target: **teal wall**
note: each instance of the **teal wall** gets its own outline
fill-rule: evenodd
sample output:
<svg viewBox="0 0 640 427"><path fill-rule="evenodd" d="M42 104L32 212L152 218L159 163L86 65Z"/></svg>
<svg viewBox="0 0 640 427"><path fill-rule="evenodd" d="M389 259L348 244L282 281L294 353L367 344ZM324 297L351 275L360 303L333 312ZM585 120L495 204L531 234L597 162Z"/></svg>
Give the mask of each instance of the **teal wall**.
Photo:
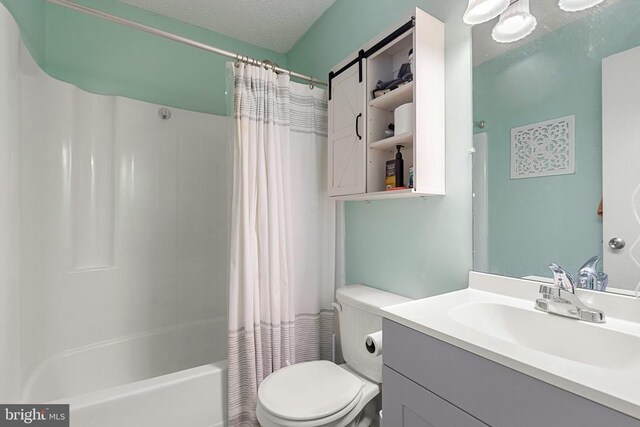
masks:
<svg viewBox="0 0 640 427"><path fill-rule="evenodd" d="M490 272L512 276L533 274L549 276L548 265L552 260L575 272L590 256L602 253L602 222L595 213L602 193L601 58L640 45L640 3L636 0L622 0L597 17L587 17L531 42L513 51L475 67L474 72L474 120L486 120L489 139L488 175L489 211L489 254ZM512 180L510 176L510 128L576 114L576 174Z"/></svg>
<svg viewBox="0 0 640 427"><path fill-rule="evenodd" d="M45 34L46 30L45 21L45 4L43 0L0 0L0 3L4 4L13 15L17 22L21 31L22 38L25 44L38 64L44 68L45 64L45 51L46 47L45 40Z"/></svg>
<svg viewBox="0 0 640 427"><path fill-rule="evenodd" d="M468 151L472 143L471 78L471 30L461 22L467 0L398 0L391 3L387 0L337 0L300 40L288 54L288 65L297 71L316 76L325 76L333 66L358 49L376 35L409 18L416 5L446 23L447 183L447 195L443 197L365 202L347 202L346 207L346 283L361 283L416 298L437 294L466 287L468 273L472 266L471 197L471 158Z"/></svg>
<svg viewBox="0 0 640 427"><path fill-rule="evenodd" d="M225 78L225 66L226 58L76 12L39 0L0 0L12 13L19 23L26 43L33 55L44 70L53 77L94 93L125 96L136 99L186 109L222 115L226 115ZM251 45L204 29L167 18L112 0L75 0L80 3L138 22L258 59L270 58L282 66L286 65L285 55Z"/></svg>
<svg viewBox="0 0 640 427"><path fill-rule="evenodd" d="M257 58L270 58L299 72L325 78L330 68L379 33L411 16L414 7L418 6L446 23L447 65L447 196L422 199L350 203L346 207L346 260L347 280L351 283L359 282L412 297L422 297L465 287L471 264L471 159L467 151L471 144L471 31L461 20L467 0L400 0L390 4L388 0L337 0L300 40L286 56L237 41L221 35L169 19L111 0L77 0L81 3L142 23ZM37 0L0 0L7 5L19 22L34 56L51 76L96 93L121 95L150 102L216 114L226 114L224 90L224 58L113 24Z"/></svg>

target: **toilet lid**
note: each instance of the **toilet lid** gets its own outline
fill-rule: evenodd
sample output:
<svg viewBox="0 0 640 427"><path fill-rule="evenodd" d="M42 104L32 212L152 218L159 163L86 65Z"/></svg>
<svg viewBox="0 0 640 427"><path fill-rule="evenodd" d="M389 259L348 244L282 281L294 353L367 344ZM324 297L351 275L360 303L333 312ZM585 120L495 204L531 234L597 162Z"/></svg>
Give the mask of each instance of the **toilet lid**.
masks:
<svg viewBox="0 0 640 427"><path fill-rule="evenodd" d="M326 361L312 361L285 367L270 375L261 383L258 392L258 398L263 408L278 417L290 420L309 420L328 417L343 409L360 395L363 384L357 377L333 363Z"/></svg>

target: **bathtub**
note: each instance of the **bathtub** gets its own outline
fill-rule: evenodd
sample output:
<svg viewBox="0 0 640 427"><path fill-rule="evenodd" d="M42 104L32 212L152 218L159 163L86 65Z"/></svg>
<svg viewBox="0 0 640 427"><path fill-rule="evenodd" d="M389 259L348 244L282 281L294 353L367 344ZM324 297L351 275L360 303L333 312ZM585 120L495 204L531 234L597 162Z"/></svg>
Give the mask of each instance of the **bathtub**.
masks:
<svg viewBox="0 0 640 427"><path fill-rule="evenodd" d="M212 319L102 342L64 352L42 363L30 377L21 400L27 402L69 403L71 427L221 427L225 425L227 405L226 319Z"/></svg>

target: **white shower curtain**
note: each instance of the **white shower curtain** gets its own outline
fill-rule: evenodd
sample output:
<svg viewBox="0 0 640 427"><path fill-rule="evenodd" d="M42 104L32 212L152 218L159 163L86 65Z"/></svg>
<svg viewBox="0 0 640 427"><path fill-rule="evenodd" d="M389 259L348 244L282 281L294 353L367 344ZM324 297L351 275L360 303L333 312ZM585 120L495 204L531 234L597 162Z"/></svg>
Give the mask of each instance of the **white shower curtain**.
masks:
<svg viewBox="0 0 640 427"><path fill-rule="evenodd" d="M258 387L263 378L286 364L331 357L332 312L330 308L334 290L333 265L334 208L329 201L325 190L327 107L324 90L314 89L290 81L288 75L277 75L270 70L239 63L234 68L234 181L232 213L230 286L229 293L229 426L257 425L255 413Z"/></svg>

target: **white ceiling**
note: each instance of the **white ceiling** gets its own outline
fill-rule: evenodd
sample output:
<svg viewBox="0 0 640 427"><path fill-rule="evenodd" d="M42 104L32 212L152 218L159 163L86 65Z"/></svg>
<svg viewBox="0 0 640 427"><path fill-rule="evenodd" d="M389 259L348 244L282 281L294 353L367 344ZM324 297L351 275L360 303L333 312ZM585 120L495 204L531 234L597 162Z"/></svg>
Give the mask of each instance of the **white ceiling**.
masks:
<svg viewBox="0 0 640 427"><path fill-rule="evenodd" d="M333 4L335 0L119 0L125 3L154 12L158 14L208 29L245 42L282 53L288 52L299 39L322 14Z"/></svg>
<svg viewBox="0 0 640 427"><path fill-rule="evenodd" d="M592 8L582 12L566 12L561 10L558 6L558 0L530 0L530 10L537 20L537 27L532 34L519 42L504 44L495 42L491 36L491 31L497 22L498 18L483 24L478 25L473 28L473 65L475 66L501 55L509 51L517 48L537 38L554 31L563 26L592 14L598 14L604 9L618 2L620 0L606 0L598 6Z"/></svg>

